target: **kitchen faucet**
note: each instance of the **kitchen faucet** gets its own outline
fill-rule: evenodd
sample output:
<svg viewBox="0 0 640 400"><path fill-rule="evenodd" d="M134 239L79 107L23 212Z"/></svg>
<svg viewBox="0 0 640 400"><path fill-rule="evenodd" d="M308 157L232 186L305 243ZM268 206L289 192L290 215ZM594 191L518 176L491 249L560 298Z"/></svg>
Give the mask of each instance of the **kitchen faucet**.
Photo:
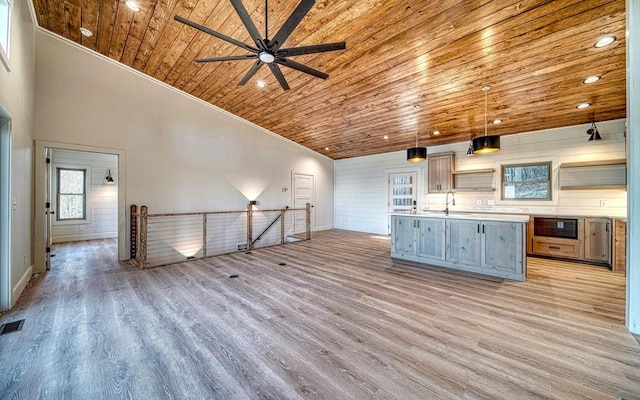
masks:
<svg viewBox="0 0 640 400"><path fill-rule="evenodd" d="M449 190L446 194L445 205L445 211L444 209L445 215L448 215L449 213L449 200L448 198L450 193L452 196L452 200L451 204L454 205L455 205L455 196L454 192L450 191Z"/></svg>

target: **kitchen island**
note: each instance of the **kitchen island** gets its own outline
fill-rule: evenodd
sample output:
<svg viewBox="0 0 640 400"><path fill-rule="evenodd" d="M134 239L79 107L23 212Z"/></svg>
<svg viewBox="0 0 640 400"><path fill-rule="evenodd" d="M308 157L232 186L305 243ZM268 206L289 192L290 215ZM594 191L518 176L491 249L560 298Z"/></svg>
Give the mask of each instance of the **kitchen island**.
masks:
<svg viewBox="0 0 640 400"><path fill-rule="evenodd" d="M391 214L391 257L497 277L522 281L526 279L526 239L528 215L468 213L427 212L418 214L396 213Z"/></svg>

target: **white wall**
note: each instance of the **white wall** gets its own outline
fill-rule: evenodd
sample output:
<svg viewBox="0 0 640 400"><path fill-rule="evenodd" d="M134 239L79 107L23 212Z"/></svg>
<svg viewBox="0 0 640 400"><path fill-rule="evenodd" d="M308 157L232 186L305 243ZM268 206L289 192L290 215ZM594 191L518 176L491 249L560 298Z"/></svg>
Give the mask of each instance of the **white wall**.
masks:
<svg viewBox="0 0 640 400"><path fill-rule="evenodd" d="M113 238L118 236L117 184L107 185L105 179L108 169L116 183L118 179L118 160L116 155L68 150L53 149L51 153L52 171L52 209L57 210L57 198L56 194L57 182L56 168L85 168L89 174L87 188L87 221L59 221L53 217L52 228L52 243L59 243L73 241Z"/></svg>
<svg viewBox="0 0 640 400"><path fill-rule="evenodd" d="M33 129L35 46L34 24L30 10L29 1L12 1L12 22L11 26L9 72L0 62L0 107L10 116L12 137L11 200L16 206L12 207L11 224L11 268L12 304L16 301L31 275L32 259L32 223L33 219L32 190L32 135Z"/></svg>
<svg viewBox="0 0 640 400"><path fill-rule="evenodd" d="M333 161L232 115L66 40L38 29L36 37L36 111L35 140L122 149L126 154L126 178L126 204L148 205L150 213L228 210L243 210L249 200L258 199L260 208L284 207L290 203L291 190L283 192L282 187L290 188L292 171L314 175L316 188L316 229L328 229L333 227Z"/></svg>
<svg viewBox="0 0 640 400"><path fill-rule="evenodd" d="M491 154L467 156L468 142L455 144L429 147L428 154L452 151L456 153L455 170L466 170L492 168L496 170L494 177L495 192L459 192L455 194L456 204L449 209L463 211L511 212L533 214L570 215L597 215L619 217L626 217L626 192L622 190L558 190L558 164L589 160L625 158L624 120L596 122L603 141L589 141L586 132L590 124L501 137L501 151ZM445 194L427 194L427 163L415 164L406 162L406 151L335 161L335 228L383 234L387 233L388 173L395 170L419 168L422 178L419 185L418 208L425 210L444 210ZM500 196L500 168L502 164L524 163L545 160L553 162L553 200L548 202L534 201L501 201ZM607 207L600 207L600 200L607 201ZM488 200L493 200L495 204L489 205Z"/></svg>

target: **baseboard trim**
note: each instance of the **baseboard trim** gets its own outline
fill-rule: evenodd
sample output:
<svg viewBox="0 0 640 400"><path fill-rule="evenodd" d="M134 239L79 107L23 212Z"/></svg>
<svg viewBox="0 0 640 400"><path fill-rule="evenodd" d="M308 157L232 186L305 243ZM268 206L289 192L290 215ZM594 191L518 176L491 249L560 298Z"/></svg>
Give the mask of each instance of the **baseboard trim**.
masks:
<svg viewBox="0 0 640 400"><path fill-rule="evenodd" d="M315 231L319 231L328 230L334 229L333 225L327 225L323 226L316 226L316 227Z"/></svg>
<svg viewBox="0 0 640 400"><path fill-rule="evenodd" d="M25 272L15 287L12 292L11 304L11 308L13 308L23 291L26 287L30 279L33 274L33 266L30 266Z"/></svg>
<svg viewBox="0 0 640 400"><path fill-rule="evenodd" d="M88 234L76 235L71 235L57 236L52 238L52 241L54 244L59 243L81 241L102 239L117 238L119 233L115 232L105 232L103 233Z"/></svg>

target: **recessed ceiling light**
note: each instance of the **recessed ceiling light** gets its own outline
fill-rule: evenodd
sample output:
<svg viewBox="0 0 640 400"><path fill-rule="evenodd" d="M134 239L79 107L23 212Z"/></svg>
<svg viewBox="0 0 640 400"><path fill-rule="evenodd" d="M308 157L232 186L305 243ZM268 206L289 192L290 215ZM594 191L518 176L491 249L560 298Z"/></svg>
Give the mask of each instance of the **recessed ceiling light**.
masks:
<svg viewBox="0 0 640 400"><path fill-rule="evenodd" d="M606 36L599 38L595 44L593 45L597 48L599 48L607 46L614 42L617 38L614 36Z"/></svg>
<svg viewBox="0 0 640 400"><path fill-rule="evenodd" d="M263 88L267 85L266 84L263 80L258 80L256 84L258 87Z"/></svg>
<svg viewBox="0 0 640 400"><path fill-rule="evenodd" d="M498 118L493 120L493 124L501 124L502 122L502 120Z"/></svg>
<svg viewBox="0 0 640 400"><path fill-rule="evenodd" d="M331 149L328 147L323 148L326 150L324 151L328 151Z"/></svg>
<svg viewBox="0 0 640 400"><path fill-rule="evenodd" d="M588 84L593 83L599 80L601 78L598 76L593 75L595 76L588 76L588 77L584 79L583 83Z"/></svg>
<svg viewBox="0 0 640 400"><path fill-rule="evenodd" d="M93 34L90 30L83 27L81 27L80 30L81 34L86 37L91 37Z"/></svg>
<svg viewBox="0 0 640 400"><path fill-rule="evenodd" d="M388 135L384 135L383 138L384 140L388 140L389 138L389 136Z"/></svg>
<svg viewBox="0 0 640 400"><path fill-rule="evenodd" d="M592 105L589 103L581 103L576 106L577 109L584 109L589 107Z"/></svg>
<svg viewBox="0 0 640 400"><path fill-rule="evenodd" d="M440 131L438 130L434 130L433 132L433 136L434 135L436 136L440 134Z"/></svg>
<svg viewBox="0 0 640 400"><path fill-rule="evenodd" d="M125 3L128 8L135 12L139 12L141 9L140 7L135 1L131 0L127 0L126 3Z"/></svg>

